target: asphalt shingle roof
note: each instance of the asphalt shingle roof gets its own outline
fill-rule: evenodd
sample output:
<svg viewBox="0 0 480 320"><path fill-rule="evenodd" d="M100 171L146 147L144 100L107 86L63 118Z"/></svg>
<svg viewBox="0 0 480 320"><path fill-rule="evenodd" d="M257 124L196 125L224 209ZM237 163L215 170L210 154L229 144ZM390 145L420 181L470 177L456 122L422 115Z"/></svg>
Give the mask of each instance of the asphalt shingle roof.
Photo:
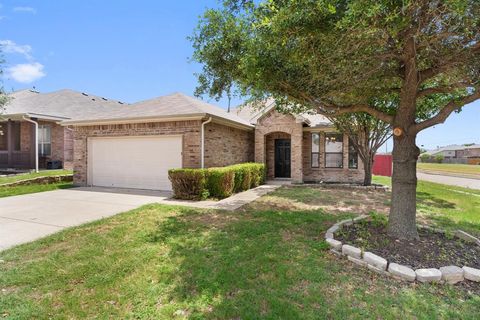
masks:
<svg viewBox="0 0 480 320"><path fill-rule="evenodd" d="M255 105L249 104L240 106L232 110L232 113L234 113L240 117L248 121L252 124L257 124L258 119L275 107L275 101L272 99L267 99L263 105ZM305 113L295 116L307 122L310 127L321 127L332 126L332 122L324 116L317 114L311 114Z"/></svg>
<svg viewBox="0 0 480 320"><path fill-rule="evenodd" d="M232 113L228 113L221 108L207 103L192 97L179 93L159 97L131 104L126 104L121 102L70 90L62 90L50 93L40 93L29 90L23 90L10 94L11 99L7 105L4 114L24 114L41 115L66 119L64 123L69 123L108 120L137 119L159 117L206 116L213 116L243 125L252 127L250 123Z"/></svg>

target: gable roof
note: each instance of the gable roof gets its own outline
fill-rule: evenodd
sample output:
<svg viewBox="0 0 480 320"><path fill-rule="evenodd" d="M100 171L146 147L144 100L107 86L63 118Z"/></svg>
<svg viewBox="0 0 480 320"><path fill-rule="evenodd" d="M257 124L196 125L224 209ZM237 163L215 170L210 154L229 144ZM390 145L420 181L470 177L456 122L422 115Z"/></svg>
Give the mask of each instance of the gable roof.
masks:
<svg viewBox="0 0 480 320"><path fill-rule="evenodd" d="M198 117L198 118L211 116L228 123L244 127L253 128L251 124L243 119L218 107L180 93L176 93L139 102L133 104L129 104L93 95L66 89L48 93L41 93L30 90L23 90L15 92L9 95L11 99L7 104L5 110L1 117L6 118L24 115L34 118L62 121L66 125L113 122L117 123L138 120L180 118Z"/></svg>
<svg viewBox="0 0 480 320"><path fill-rule="evenodd" d="M240 106L232 110L232 114L233 113L255 125L258 121L261 118L275 108L275 103L274 99L270 98L265 101L263 105L257 106L259 105L248 104ZM332 122L324 116L317 114L301 113L303 114L293 115L295 118L302 121L312 128L329 127L333 126Z"/></svg>
<svg viewBox="0 0 480 320"><path fill-rule="evenodd" d="M88 116L100 112L123 105L123 103L118 101L67 89L57 91L48 93L41 93L31 90L23 90L14 92L8 95L10 99L6 105L2 117L7 117L10 115L24 114L33 117L43 119L55 119L62 120Z"/></svg>
<svg viewBox="0 0 480 320"><path fill-rule="evenodd" d="M139 102L129 105L124 105L106 108L93 114L89 114L84 117L77 117L71 120L67 120L62 123L67 124L71 124L78 125L111 122L134 121L134 120L180 118L206 117L211 116L235 124L251 128L254 128L251 124L234 114L227 112L221 108L207 103L195 98L179 93L167 95Z"/></svg>
<svg viewBox="0 0 480 320"><path fill-rule="evenodd" d="M451 145L443 147L442 147L432 150L425 152L425 154L432 155L442 152L449 151L457 151L466 149L467 147L460 145Z"/></svg>

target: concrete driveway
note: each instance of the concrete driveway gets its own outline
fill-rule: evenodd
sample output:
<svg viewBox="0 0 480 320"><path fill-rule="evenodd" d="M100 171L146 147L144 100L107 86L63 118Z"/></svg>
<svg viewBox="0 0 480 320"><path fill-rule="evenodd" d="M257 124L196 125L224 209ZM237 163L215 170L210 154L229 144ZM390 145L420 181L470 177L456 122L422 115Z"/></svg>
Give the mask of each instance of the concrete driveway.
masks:
<svg viewBox="0 0 480 320"><path fill-rule="evenodd" d="M167 192L125 190L98 188L76 188L2 198L0 200L0 251L22 243L26 243L59 231L67 227L75 226L130 210L146 204L167 201L171 194Z"/></svg>
<svg viewBox="0 0 480 320"><path fill-rule="evenodd" d="M220 201L187 201L171 199L171 192L141 190L98 188L77 188L51 191L10 197L0 198L0 251L16 245L32 241L69 227L76 226L127 211L149 203L158 203L208 209L235 210L248 203L255 200L279 187L278 185L264 185L239 193Z"/></svg>

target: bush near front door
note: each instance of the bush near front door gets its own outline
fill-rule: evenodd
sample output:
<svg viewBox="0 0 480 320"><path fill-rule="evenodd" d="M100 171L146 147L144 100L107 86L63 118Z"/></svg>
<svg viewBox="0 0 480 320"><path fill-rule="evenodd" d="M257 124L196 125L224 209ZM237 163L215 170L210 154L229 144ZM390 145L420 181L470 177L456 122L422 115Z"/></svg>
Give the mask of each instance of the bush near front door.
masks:
<svg viewBox="0 0 480 320"><path fill-rule="evenodd" d="M203 200L209 197L222 199L228 197L234 193L244 191L258 186L264 183L265 179L265 165L257 163L245 163L225 167L202 169L173 169L169 170L169 178L171 182L175 198L189 200Z"/></svg>

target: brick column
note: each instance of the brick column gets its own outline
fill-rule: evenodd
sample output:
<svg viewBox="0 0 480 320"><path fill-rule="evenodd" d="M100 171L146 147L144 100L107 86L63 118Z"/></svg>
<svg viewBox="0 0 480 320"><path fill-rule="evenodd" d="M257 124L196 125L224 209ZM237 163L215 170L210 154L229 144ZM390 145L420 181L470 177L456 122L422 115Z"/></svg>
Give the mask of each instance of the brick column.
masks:
<svg viewBox="0 0 480 320"><path fill-rule="evenodd" d="M291 177L293 183L303 183L303 128L302 123L296 123L295 127L292 131L291 138Z"/></svg>
<svg viewBox="0 0 480 320"><path fill-rule="evenodd" d="M264 133L257 129L255 131L255 141L254 156L255 162L260 163L266 163L265 158L265 137Z"/></svg>

